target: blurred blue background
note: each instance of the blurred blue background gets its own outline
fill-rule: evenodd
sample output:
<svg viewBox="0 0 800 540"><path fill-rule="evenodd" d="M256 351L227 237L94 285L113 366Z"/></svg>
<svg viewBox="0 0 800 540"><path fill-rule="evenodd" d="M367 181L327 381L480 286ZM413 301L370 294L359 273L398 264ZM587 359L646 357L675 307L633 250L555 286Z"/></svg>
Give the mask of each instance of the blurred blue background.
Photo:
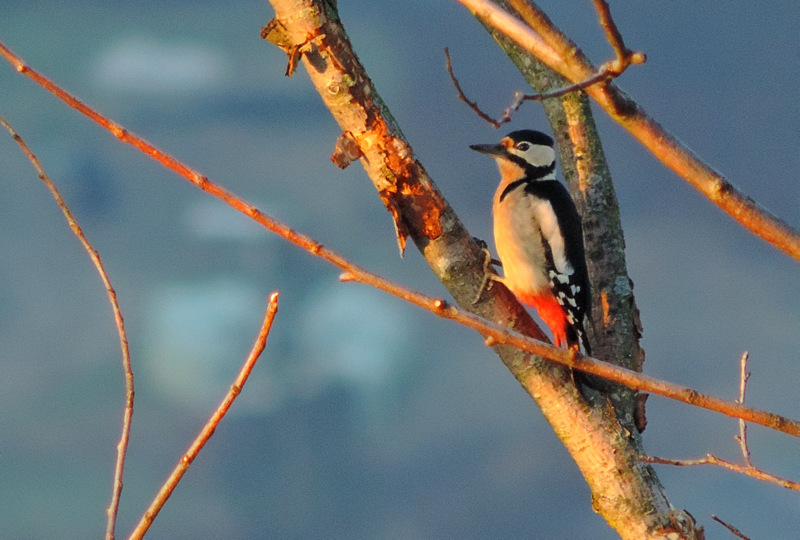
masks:
<svg viewBox="0 0 800 540"><path fill-rule="evenodd" d="M477 335L359 284L339 283L335 269L280 240L120 142L7 66L0 64L0 110L38 155L106 263L128 326L136 380L136 407L118 530L125 537L232 381L255 337L270 291L281 291L280 311L264 355L236 404L154 523L152 538L615 538L614 534L594 512L583 480L529 398ZM399 259L390 218L358 164L340 172L328 159L339 131L301 68L292 80L283 76L286 55L259 39L260 28L274 15L267 2L34 2L0 2L0 40L37 69L113 119L289 225L385 277L432 295L446 294L414 249ZM97 538L103 534L123 404L123 381L113 320L101 283L49 194L10 138L0 138L0 535L4 538ZM737 395L739 356L747 349L751 355L748 404L799 419L800 281L797 263L754 238L663 167L600 111L597 116L621 206L629 267L642 316L648 373L731 399ZM619 82L646 110L748 194L795 227L800 227L798 96L800 65L798 2L689 1L611 4L628 46L646 52L648 64L630 69ZM487 110L499 113L525 83L477 22L456 2L339 1L340 12L359 56L429 173L475 237L491 238L489 201L497 180L494 164L466 148L471 143L492 142L515 127L548 129L538 106L528 105L502 133L491 129L458 100L445 70L443 48L449 46L463 87ZM714 513L757 539L797 537L798 495L717 469L658 467L671 502L706 524L709 539L729 537L709 516ZM710 452L737 461L737 421L654 397L649 401L645 449L655 456L695 458ZM541 6L598 64L611 56L590 1L541 1ZM749 436L755 464L779 475L800 478L799 441L752 426Z"/></svg>

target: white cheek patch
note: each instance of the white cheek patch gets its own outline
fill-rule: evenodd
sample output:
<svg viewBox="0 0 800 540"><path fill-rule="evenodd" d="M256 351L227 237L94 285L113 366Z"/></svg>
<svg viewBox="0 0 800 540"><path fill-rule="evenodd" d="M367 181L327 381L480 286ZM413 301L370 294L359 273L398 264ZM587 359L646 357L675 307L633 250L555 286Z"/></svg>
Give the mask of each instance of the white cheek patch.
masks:
<svg viewBox="0 0 800 540"><path fill-rule="evenodd" d="M555 151L552 147L540 145L532 145L523 155L527 162L535 166L547 166L555 161Z"/></svg>

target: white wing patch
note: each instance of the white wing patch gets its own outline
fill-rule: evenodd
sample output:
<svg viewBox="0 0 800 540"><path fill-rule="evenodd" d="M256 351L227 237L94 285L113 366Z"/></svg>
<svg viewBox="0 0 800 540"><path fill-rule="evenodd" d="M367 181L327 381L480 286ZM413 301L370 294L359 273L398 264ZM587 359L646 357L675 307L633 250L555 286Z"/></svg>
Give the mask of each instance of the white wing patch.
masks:
<svg viewBox="0 0 800 540"><path fill-rule="evenodd" d="M548 244L552 255L555 268L558 274L556 278L563 284L567 284L574 270L567 260L564 239L561 234L559 225L554 211L550 202L542 199L537 199L532 206L535 218L540 227L544 241Z"/></svg>

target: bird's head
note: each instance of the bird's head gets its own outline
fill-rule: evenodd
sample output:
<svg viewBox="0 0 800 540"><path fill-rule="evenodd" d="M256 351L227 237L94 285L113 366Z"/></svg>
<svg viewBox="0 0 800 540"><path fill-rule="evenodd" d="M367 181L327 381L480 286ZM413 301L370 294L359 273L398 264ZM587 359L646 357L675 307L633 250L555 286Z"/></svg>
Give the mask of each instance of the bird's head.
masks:
<svg viewBox="0 0 800 540"><path fill-rule="evenodd" d="M519 130L509 134L497 144L486 144L470 145L471 149L491 156L496 160L502 177L506 180L514 180L528 176L533 180L553 178L555 167L555 152L553 139L544 133L532 130Z"/></svg>

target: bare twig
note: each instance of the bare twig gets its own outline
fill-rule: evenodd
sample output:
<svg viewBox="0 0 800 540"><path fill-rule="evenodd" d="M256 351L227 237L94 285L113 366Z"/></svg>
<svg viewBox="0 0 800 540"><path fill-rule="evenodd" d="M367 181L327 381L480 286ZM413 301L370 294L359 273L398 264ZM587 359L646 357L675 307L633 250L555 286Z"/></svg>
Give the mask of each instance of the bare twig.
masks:
<svg viewBox="0 0 800 540"><path fill-rule="evenodd" d="M727 523L715 515L712 515L711 518L719 523L729 530L732 534L744 540L750 540L750 538L746 536L742 533L738 529Z"/></svg>
<svg viewBox="0 0 800 540"><path fill-rule="evenodd" d="M615 70L620 74L631 64L640 64L646 62L646 57L643 53L636 51L632 51L626 47L622 36L611 15L609 6L606 0L594 0L595 6L600 20L600 24L604 31L608 41L615 53L616 57L616 66Z"/></svg>
<svg viewBox="0 0 800 540"><path fill-rule="evenodd" d="M767 473L752 465L747 439L747 428L745 420L739 416L739 433L735 438L739 445L743 458L744 465L738 465L710 454L700 459L681 460L665 459L646 455L642 460L647 462L680 466L713 465L718 466L761 480L776 484L788 489L800 491L800 482L796 482ZM740 407L744 405L747 381L750 375L747 369L749 354L745 351L740 358L740 385L739 396L736 402Z"/></svg>
<svg viewBox="0 0 800 540"><path fill-rule="evenodd" d="M800 482L790 480L770 474L751 466L741 465L722 459L710 454L704 458L694 459L668 459L651 456L642 456L641 460L645 462L659 464L678 466L689 466L710 465L722 467L731 471L757 479L775 484L784 488L796 491L800 491Z"/></svg>
<svg viewBox="0 0 800 540"><path fill-rule="evenodd" d="M627 49L620 51L615 46L616 59L605 64L593 75L582 81L544 93L527 94L517 91L511 103L502 113L499 119L494 119L480 108L475 101L469 99L462 89L459 81L454 73L448 47L444 49L446 60L446 68L455 87L459 98L463 101L480 117L496 128L511 121L513 116L519 109L525 101L541 101L561 97L572 92L583 90L593 85L607 81L620 76L631 64L643 63L646 57L643 53L631 51ZM609 23L615 28L613 21Z"/></svg>
<svg viewBox="0 0 800 540"><path fill-rule="evenodd" d="M445 46L444 51L446 59L446 67L452 81L457 91L459 98L463 101L477 114L484 120L491 124L496 128L499 128L501 124L509 120L495 120L486 113L482 111L476 103L468 98L463 91L458 80L453 71L449 49ZM521 104L521 103L515 107L518 109Z"/></svg>
<svg viewBox="0 0 800 540"><path fill-rule="evenodd" d="M628 131L658 159L751 232L800 262L800 233L759 205L740 191L723 176L702 160L654 120L632 99L611 82L585 87L586 92L617 122ZM574 82L586 80L597 71L577 47L530 1L509 0L526 22L515 18L490 0L458 0L482 21L507 36L521 47L538 58L546 65L567 79Z"/></svg>
<svg viewBox="0 0 800 540"><path fill-rule="evenodd" d="M240 393L258 359L263 351L278 308L278 293L274 292L270 296L264 320L257 338L248 357L229 391L184 455L181 458L130 536L129 540L137 540L143 537L189 467L208 441L236 398Z"/></svg>
<svg viewBox="0 0 800 540"><path fill-rule="evenodd" d="M122 487L122 479L133 411L134 393L134 383L127 337L124 322L117 299L116 292L112 286L98 253L93 247L74 218L60 193L43 169L40 162L24 141L1 115L0 122L18 144L52 195L66 219L69 226L84 248L98 272L107 292L114 316L121 348L123 369L125 381L126 395L123 417L122 433L117 448L117 457L114 475L111 501L107 511L107 522L106 539L114 539L115 527Z"/></svg>
<svg viewBox="0 0 800 540"><path fill-rule="evenodd" d="M739 396L736 402L743 405L745 402L746 387L750 374L747 368L749 354L745 350L740 359L740 383ZM750 452L747 439L747 426L745 420L739 419L739 435L735 437L740 446L744 462L746 466L751 467Z"/></svg>

